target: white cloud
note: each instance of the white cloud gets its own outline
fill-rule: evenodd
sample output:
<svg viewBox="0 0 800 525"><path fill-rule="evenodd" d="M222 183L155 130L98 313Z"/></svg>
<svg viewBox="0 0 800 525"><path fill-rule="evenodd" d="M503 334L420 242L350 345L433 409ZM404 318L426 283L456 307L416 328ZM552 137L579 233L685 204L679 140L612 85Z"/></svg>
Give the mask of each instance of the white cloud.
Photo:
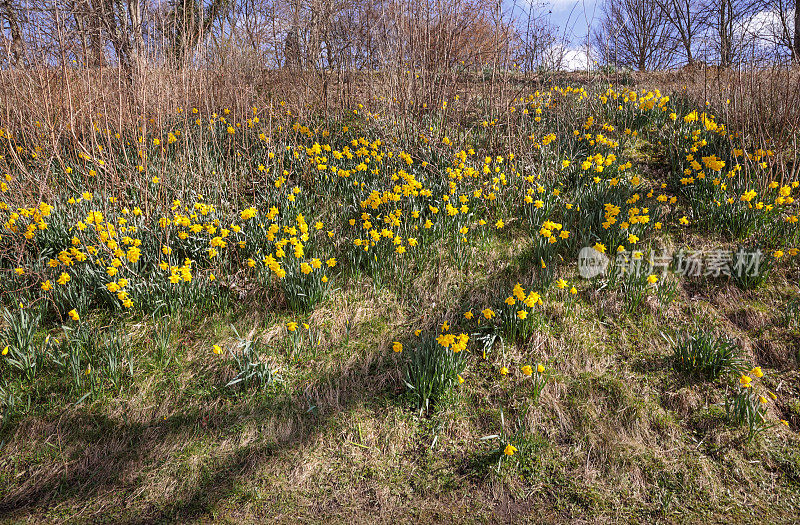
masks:
<svg viewBox="0 0 800 525"><path fill-rule="evenodd" d="M567 47L560 45L553 45L545 55L544 62L544 66L550 69L573 71L592 69L596 66L593 51L585 46L575 47Z"/></svg>
<svg viewBox="0 0 800 525"><path fill-rule="evenodd" d="M784 32L784 28L778 10L763 10L755 14L747 21L743 25L743 30L754 37L767 43L773 43L777 40L780 40ZM793 34L794 22L794 10L788 10L785 15L787 19L787 30L789 35Z"/></svg>
<svg viewBox="0 0 800 525"><path fill-rule="evenodd" d="M595 61L594 54L591 49L583 45L582 47L578 48L567 49L564 55L564 69L569 71L584 70L591 70L596 66Z"/></svg>

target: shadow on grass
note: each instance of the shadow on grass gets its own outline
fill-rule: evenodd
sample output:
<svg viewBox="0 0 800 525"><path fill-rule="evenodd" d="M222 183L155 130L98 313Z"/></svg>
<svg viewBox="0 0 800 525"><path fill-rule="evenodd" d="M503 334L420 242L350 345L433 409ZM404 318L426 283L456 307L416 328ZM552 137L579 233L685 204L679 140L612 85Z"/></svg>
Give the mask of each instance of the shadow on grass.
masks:
<svg viewBox="0 0 800 525"><path fill-rule="evenodd" d="M222 500L234 493L237 485L281 452L297 448L314 440L337 414L348 411L359 403L379 399L383 403L401 402L394 393L392 373L394 369L390 358L366 356L345 370L322 376L315 382L275 396L240 396L233 407L220 402L211 408L197 407L166 418L158 417L139 422L88 413L84 410L65 413L57 420L40 429L19 428L8 446L27 438L23 433L61 450L73 451L70 458L61 453L27 468L24 480L5 494L0 502L0 520L64 513L64 507L76 509L105 499L98 509L82 509L86 518L146 523L202 517ZM154 492L153 477L179 455L186 454L187 447L197 438L207 447L210 438L214 446L237 440L237 430L249 425L256 426L259 437L202 467L197 482L172 503L160 504L146 495ZM277 427L283 426L283 431L264 439L260 424L271 421ZM10 463L7 448L3 452L6 466ZM170 472L172 478L180 477L180 473ZM317 408L309 411L309 402Z"/></svg>
<svg viewBox="0 0 800 525"><path fill-rule="evenodd" d="M173 410L183 410L165 418L155 415L134 422L125 416L111 417L82 408L69 408L56 420L45 423L24 422L6 446L11 447L25 439L38 440L40 450L53 442L70 457L61 454L20 467L26 477L12 488L4 490L0 505L0 520L40 518L53 515L141 523L194 519L206 516L220 503L237 494L238 487L249 480L271 462L284 460L284 454L314 442L338 416L364 403L379 411L392 404L406 405L406 399L396 394L403 388L396 378L395 354L389 351L387 355L367 354L343 369L317 377L315 381L272 395L219 395L204 407L192 398L178 398L170 403ZM532 264L524 255L507 268L489 275L484 282L463 288L446 315L462 322L465 309L500 304L517 281L527 282L525 275ZM256 438L223 454L212 454L211 459L183 474L184 462L178 461L196 447L218 447L237 442L241 428L258 428ZM159 498L159 480L155 477L167 477L162 494L173 490L175 494ZM0 464L13 465L7 455L15 449L5 448L0 454ZM182 480L181 475L197 477L196 483ZM25 465L25 461L14 458L17 465ZM15 448L31 453L24 445ZM280 429L264 430L264 425ZM216 378L220 386L226 382Z"/></svg>

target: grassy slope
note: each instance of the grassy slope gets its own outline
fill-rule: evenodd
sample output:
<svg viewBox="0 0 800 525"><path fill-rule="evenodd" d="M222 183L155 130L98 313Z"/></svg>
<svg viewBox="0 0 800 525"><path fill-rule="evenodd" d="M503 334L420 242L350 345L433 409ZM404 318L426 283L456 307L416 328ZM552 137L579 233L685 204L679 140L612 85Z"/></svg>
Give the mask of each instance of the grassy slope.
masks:
<svg viewBox="0 0 800 525"><path fill-rule="evenodd" d="M582 287L575 307L565 318L561 295L554 289L544 297L543 326L530 340L506 347L505 362L499 352L470 356L464 383L438 410L423 418L409 409L400 377L399 356L390 350L393 339L409 340L414 329L434 329L445 320L457 324L466 308L482 308L530 274L526 242L512 227L503 239L491 239L477 249L468 272L458 271L443 255L412 283L402 299L387 286L376 290L368 279L353 279L313 312L310 323L324 331L319 350L294 359L283 347L283 324L292 317L262 307L270 298L249 298L223 312L190 312L169 322L170 344L164 356L156 348L157 323L151 320L125 326L135 340L136 372L120 396L74 405L54 395L16 425L0 452L0 519L156 522L169 519L212 521L416 521L614 521L795 522L800 508L800 440L782 427L750 445L740 443L741 430L726 427L721 407L725 384L688 379L673 372L661 330L697 325L736 337L749 360L765 368L765 384L778 393L780 416L800 427L799 374L800 325L780 311L788 293L787 276L774 274L765 288L747 294L724 282L684 281L678 298L665 312L648 302L633 316L622 311L620 297ZM229 347L235 340L233 327L270 347L269 358L284 380L266 391L237 392L223 386L235 372L208 348L215 342ZM531 388L514 366L506 378L497 373L502 363L545 363L552 376L537 406L531 403ZM495 444L479 438L500 431L500 408L520 453L496 472ZM689 244L714 246L714 239L692 238ZM64 381L45 375L40 381Z"/></svg>
<svg viewBox="0 0 800 525"><path fill-rule="evenodd" d="M105 399L75 408L56 399L23 422L3 449L3 513L8 518L149 520L198 517L236 521L276 516L290 522L299 517L394 521L409 513L417 519L501 519L505 516L550 520L588 518L736 521L766 516L768 522L792 521L799 504L800 460L796 439L771 431L758 445L725 447L733 435L721 419L719 386L687 382L669 369L667 346L659 339L659 326L702 320L739 338L753 360L778 369L794 363L798 334L779 325L779 285L754 294L742 294L727 286L713 287L692 297L687 294L662 316L649 309L635 317L607 315L613 301L585 293L573 315L564 321L553 311L545 329L520 348L510 348L508 357L544 361L555 374L537 407L528 408L529 389L513 374L498 381L499 355L471 358L464 385L445 409L421 419L403 402L395 355L388 349L393 336L434 321L430 311L411 309L386 292L376 294L368 286L340 292L313 315L330 332L324 349L315 358L294 362L275 352L286 382L271 392L235 396L224 391L225 372L208 352L209 343L231 337L230 322L243 334L256 326L256 336L268 338L277 331L249 308L194 318L175 328L171 349L175 356L166 366L153 356L149 325L129 327L139 335L140 370L120 400ZM507 422L517 418L528 432L519 461L495 474L487 445L477 438L499 431L498 405L504 407ZM457 317L458 279L439 281L438 299ZM796 398L800 390L800 375L794 370L780 375L780 398ZM344 344L344 322L354 319L349 343Z"/></svg>

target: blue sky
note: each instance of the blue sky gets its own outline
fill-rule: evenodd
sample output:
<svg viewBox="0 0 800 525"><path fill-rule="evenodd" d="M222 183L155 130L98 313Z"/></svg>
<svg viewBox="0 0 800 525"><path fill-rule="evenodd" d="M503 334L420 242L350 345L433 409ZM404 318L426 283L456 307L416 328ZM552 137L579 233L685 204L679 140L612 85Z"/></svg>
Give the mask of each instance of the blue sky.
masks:
<svg viewBox="0 0 800 525"><path fill-rule="evenodd" d="M560 67L570 70L591 68L591 53L587 53L586 38L590 31L592 26L599 23L602 0L502 0L509 12L517 6L516 16L521 17L521 8L528 9L532 6L535 13L548 18L551 25L558 27L558 38L564 45L564 53Z"/></svg>
<svg viewBox="0 0 800 525"><path fill-rule="evenodd" d="M568 38L573 48L581 47L585 40L589 27L598 20L600 13L600 0L516 0L516 5L532 5L537 12L549 16L552 24L560 27L562 33L566 29ZM514 4L514 0L503 0L510 9Z"/></svg>

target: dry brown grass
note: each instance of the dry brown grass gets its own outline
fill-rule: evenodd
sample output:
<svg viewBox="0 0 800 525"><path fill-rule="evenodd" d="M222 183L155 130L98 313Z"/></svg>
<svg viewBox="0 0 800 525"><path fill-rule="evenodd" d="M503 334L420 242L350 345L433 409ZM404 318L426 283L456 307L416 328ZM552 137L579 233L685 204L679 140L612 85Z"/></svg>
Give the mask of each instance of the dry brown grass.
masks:
<svg viewBox="0 0 800 525"><path fill-rule="evenodd" d="M710 112L725 122L730 133L738 137L745 137L744 142L753 149L773 150L777 157L771 160L774 172L783 180L796 180L800 172L800 79L800 68L792 69L774 66L734 70L715 68L686 68L674 72L637 74L635 78L638 85L659 88L664 93L685 94L689 101L698 107L708 107Z"/></svg>

